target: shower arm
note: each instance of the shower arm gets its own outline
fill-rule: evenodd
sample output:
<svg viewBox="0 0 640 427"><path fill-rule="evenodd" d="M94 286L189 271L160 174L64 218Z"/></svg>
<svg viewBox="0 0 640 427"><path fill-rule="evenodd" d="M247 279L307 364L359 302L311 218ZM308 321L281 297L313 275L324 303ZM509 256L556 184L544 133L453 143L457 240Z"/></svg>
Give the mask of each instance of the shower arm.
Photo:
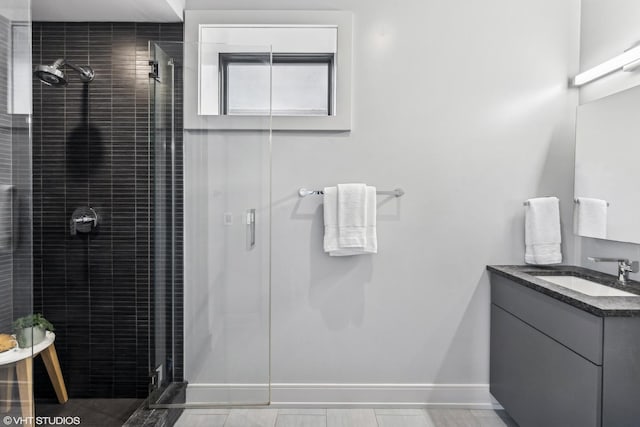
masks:
<svg viewBox="0 0 640 427"><path fill-rule="evenodd" d="M87 82L92 81L94 77L94 73L90 66L78 66L70 62L65 59L61 58L56 60L53 65L55 68L59 68L65 65L79 73L82 81Z"/></svg>

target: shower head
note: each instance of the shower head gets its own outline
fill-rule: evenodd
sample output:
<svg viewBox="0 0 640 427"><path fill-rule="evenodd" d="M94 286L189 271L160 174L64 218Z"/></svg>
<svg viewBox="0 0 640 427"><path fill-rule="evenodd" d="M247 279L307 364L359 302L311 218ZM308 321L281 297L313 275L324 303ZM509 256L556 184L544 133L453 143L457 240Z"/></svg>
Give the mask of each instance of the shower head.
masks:
<svg viewBox="0 0 640 427"><path fill-rule="evenodd" d="M47 65L37 65L34 70L34 75L43 83L54 87L67 85L67 80L65 74L59 69L53 66Z"/></svg>
<svg viewBox="0 0 640 427"><path fill-rule="evenodd" d="M81 81L86 83L92 81L95 75L91 67L87 66L77 66L63 59L58 59L51 65L37 65L34 70L34 75L43 83L47 85L56 87L65 86L69 83L65 74L60 68L66 65L76 71L80 76Z"/></svg>

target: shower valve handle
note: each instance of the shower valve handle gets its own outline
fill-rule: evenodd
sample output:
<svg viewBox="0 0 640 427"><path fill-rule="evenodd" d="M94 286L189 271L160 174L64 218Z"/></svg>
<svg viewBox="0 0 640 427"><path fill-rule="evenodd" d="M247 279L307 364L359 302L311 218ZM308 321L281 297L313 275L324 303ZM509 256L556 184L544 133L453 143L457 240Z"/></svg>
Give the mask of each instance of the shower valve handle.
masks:
<svg viewBox="0 0 640 427"><path fill-rule="evenodd" d="M77 235L78 232L83 233L88 233L92 231L97 228L98 224L98 216L96 212L92 208L88 207L78 207L73 213L70 222L70 234L73 236Z"/></svg>
<svg viewBox="0 0 640 427"><path fill-rule="evenodd" d="M79 218L75 218L73 221L77 224L82 224L93 223L91 224L95 227L97 220L98 219L87 216L83 216Z"/></svg>

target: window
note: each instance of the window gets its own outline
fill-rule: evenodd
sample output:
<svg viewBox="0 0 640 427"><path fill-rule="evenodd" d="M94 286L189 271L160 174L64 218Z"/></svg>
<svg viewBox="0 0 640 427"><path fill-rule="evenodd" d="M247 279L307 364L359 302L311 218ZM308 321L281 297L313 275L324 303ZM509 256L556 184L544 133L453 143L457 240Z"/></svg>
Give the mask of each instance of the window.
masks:
<svg viewBox="0 0 640 427"><path fill-rule="evenodd" d="M186 10L185 14L184 123L186 129L253 129L339 131L350 131L351 125L352 15L349 11L286 10ZM271 73L266 72L271 58L273 62Z"/></svg>
<svg viewBox="0 0 640 427"><path fill-rule="evenodd" d="M334 109L334 53L274 53L272 57L272 71L269 75L269 56L262 53L220 53L218 62L220 67L220 111L225 115L269 115L270 106L274 116L332 116Z"/></svg>

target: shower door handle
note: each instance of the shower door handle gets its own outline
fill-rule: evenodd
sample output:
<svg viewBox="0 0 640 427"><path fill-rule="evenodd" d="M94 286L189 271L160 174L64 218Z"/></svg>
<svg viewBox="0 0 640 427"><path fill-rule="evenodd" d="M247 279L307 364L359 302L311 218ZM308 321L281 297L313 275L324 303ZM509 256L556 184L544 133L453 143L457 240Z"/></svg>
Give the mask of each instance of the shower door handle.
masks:
<svg viewBox="0 0 640 427"><path fill-rule="evenodd" d="M256 239L256 209L248 209L246 213L246 222L248 229L248 237L247 246L249 250L255 247Z"/></svg>

